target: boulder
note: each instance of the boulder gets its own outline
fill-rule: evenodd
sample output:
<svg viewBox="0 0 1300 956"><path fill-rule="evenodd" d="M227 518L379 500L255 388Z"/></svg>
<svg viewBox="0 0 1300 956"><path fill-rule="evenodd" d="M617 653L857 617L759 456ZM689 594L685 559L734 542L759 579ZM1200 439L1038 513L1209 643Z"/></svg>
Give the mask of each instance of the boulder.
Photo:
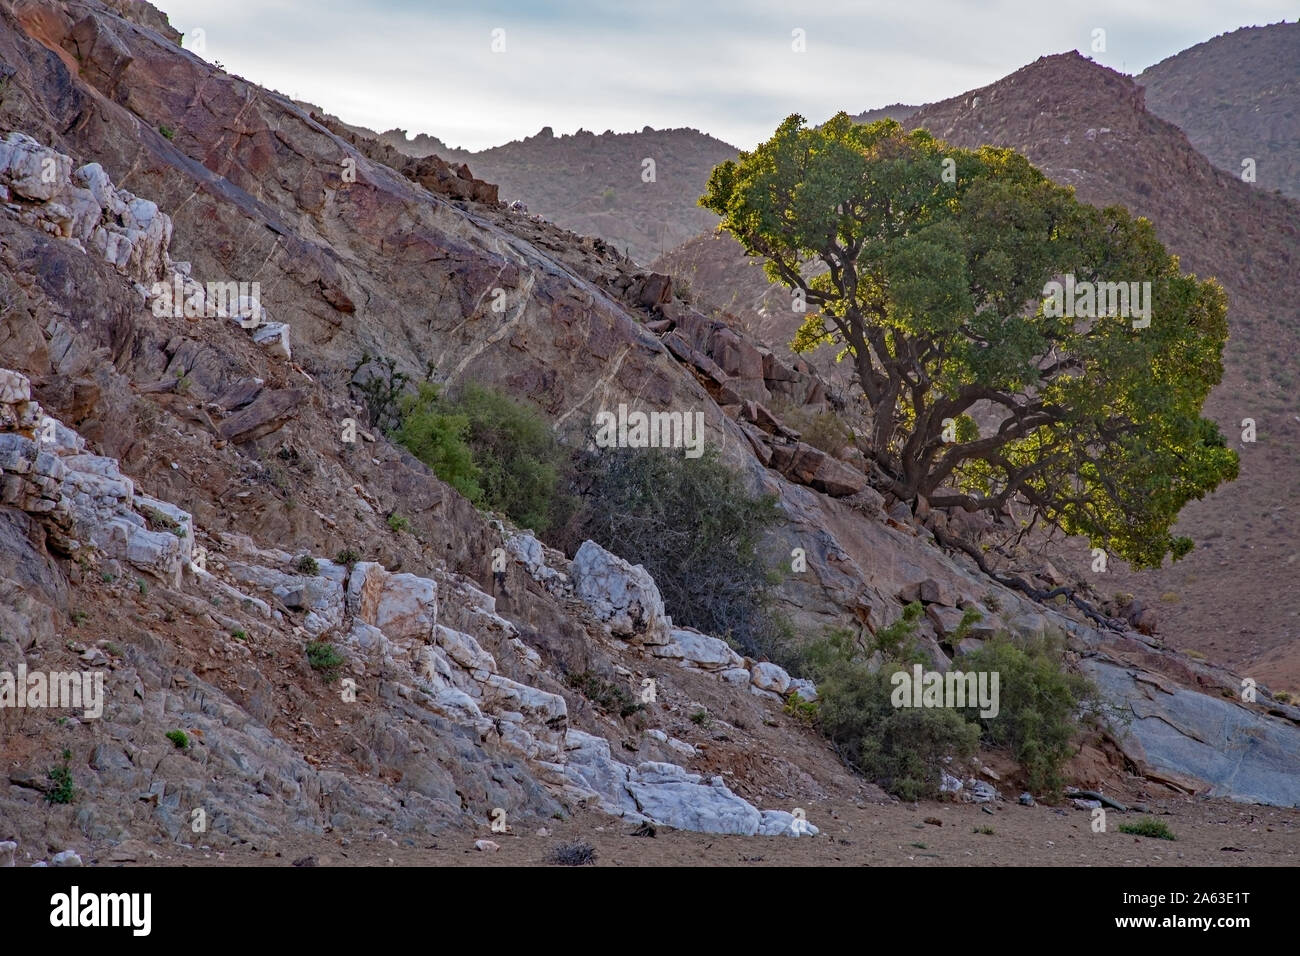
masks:
<svg viewBox="0 0 1300 956"><path fill-rule="evenodd" d="M718 670L742 667L744 662L742 657L738 654L724 641L687 628L672 628L671 633L673 643L667 646L675 646L680 649L683 664L705 670Z"/></svg>
<svg viewBox="0 0 1300 956"><path fill-rule="evenodd" d="M751 682L756 688L780 695L785 693L791 686L791 677L784 669L773 663L767 662L754 663L751 669Z"/></svg>
<svg viewBox="0 0 1300 956"><path fill-rule="evenodd" d="M649 645L670 643L671 637L661 595L650 574L640 565L633 565L603 549L593 541L587 539L579 549L573 561L572 575L577 596L585 602L597 619L608 626L612 634Z"/></svg>
<svg viewBox="0 0 1300 956"><path fill-rule="evenodd" d="M437 622L437 585L435 581L407 573L393 574L375 562L359 562L353 568L348 581L346 598L348 610L357 618L380 629L392 640L415 639L432 643Z"/></svg>

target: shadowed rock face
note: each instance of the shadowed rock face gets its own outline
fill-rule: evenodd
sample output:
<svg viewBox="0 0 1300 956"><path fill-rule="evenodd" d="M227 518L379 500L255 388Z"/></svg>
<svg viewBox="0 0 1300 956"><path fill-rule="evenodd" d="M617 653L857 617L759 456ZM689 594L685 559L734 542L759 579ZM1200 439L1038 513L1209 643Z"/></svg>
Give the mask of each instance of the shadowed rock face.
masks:
<svg viewBox="0 0 1300 956"><path fill-rule="evenodd" d="M492 552L510 539L382 434L340 439L345 419L365 420L347 387L362 353L393 357L400 369L450 382L480 380L532 398L564 434L581 434L600 408L701 411L707 439L754 489L776 493L785 519L762 547L772 567L788 567L793 547L805 550L807 571L788 575L781 596L796 625L811 633L830 623L884 624L900 614L899 593L921 581L949 607L997 594L1002 624L1025 631L1068 625L1077 645L1168 677L1195 698L1235 683L1215 668L1177 671L1174 656L1136 638L1116 651L1097 633L1004 591L941 551L906 517L888 518L846 463L812 455L760 407L764 390L815 382L808 371L778 367L749 339L725 336L617 253L501 207L466 174L467 191L447 193L433 163L409 175L382 163L382 147L340 137L285 98L226 75L177 47L151 9L53 1L0 8L0 57L12 73L0 124L68 157L72 171L97 161L114 187L150 202L172 222L170 242L158 244L159 268L206 281L260 282L262 308L293 332L292 360L226 318L157 315L116 261L39 226L50 200L31 195L0 209L3 367L29 378L3 376L0 424L17 454L4 458L3 588L28 625L18 641L6 626L5 662L27 655L48 661L85 637L66 622L89 604L117 662L106 724L77 742L80 780L103 808L89 825L99 839L116 839L127 824L177 836L197 799L220 807L228 839L292 828L426 830L483 819L497 805L537 818L583 801L620 813L737 833L782 827L734 787L676 765L690 746L645 736L635 766L617 746L641 729L593 708L564 678L585 672L637 686L652 662L685 709L678 680L704 681L755 725L790 692L816 693L763 662L735 658L706 636L657 620L652 641L638 639L658 614L648 580L590 550L577 564L537 543L515 542L502 588L492 574ZM14 783L0 803L32 841L42 832L31 789ZM329 656L305 650L311 641L333 644L358 692L351 703L321 679ZM1255 714L1283 741L1295 741L1297 714L1262 695ZM777 750L748 770L787 792L800 770ZM75 440L60 453L37 450L43 413ZM179 724L198 731L202 746L186 756L158 738ZM683 337L681 356L664 344L665 322ZM390 529L388 514L409 518L413 535ZM827 751L825 787L843 776Z"/></svg>

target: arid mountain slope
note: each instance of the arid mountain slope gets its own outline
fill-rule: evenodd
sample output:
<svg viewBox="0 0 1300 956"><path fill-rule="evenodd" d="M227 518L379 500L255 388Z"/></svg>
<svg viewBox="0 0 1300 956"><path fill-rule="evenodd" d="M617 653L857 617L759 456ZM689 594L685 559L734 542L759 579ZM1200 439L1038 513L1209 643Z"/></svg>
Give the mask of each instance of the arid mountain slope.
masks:
<svg viewBox="0 0 1300 956"><path fill-rule="evenodd" d="M932 545L929 529L885 508L858 470L797 440L764 406L775 394L810 407L829 401L820 380L675 299L664 276L649 275L598 241L505 209L492 185L433 156L417 161L194 58L148 4L91 0L0 2L0 186L0 670L104 670L103 718L65 719L49 709L1 713L0 842L16 838L31 861L76 841L107 853L135 840L191 841L196 808L210 821L205 846L260 848L293 834L414 846L446 828L486 828L496 808L529 829L586 808L623 821L750 836L788 831L793 805L880 799L844 770L827 744L782 711L791 676L668 620L650 576L589 543L567 556L475 509L383 434L368 434L358 385L366 353L446 384L478 380L532 401L563 435L581 434L597 411L626 403L650 411L700 411L710 444L751 489L774 493L782 515L763 547L793 621L811 635L826 625L890 623L922 584L929 608L922 636L936 666L947 665L961 606L982 609L986 628L1067 633L1075 660L1133 720L1083 749L1071 779L1158 794L1198 792L1291 806L1300 799L1286 759L1300 749L1300 710L1261 690L1257 703L1237 700L1238 677L1123 630L1101 630L1002 588ZM158 307L178 285L187 302L212 301L223 282L259 282L261 314L247 327L228 311L192 314ZM626 716L575 688L584 675L627 691L654 679L658 697ZM48 771L65 750L79 801L47 807ZM793 547L805 550L808 570L787 573ZM711 730L688 718L702 709L718 717Z"/></svg>
<svg viewBox="0 0 1300 956"><path fill-rule="evenodd" d="M556 137L548 127L531 137L476 152L444 148L431 136L407 140L400 130L384 133L381 141L413 156L435 151L446 160L468 163L477 175L499 185L503 200L522 200L532 212L577 233L600 238L643 264L714 225L717 217L695 205L714 165L737 154L734 147L694 129L654 130L647 126L639 133L618 134L608 131L599 135L584 130Z"/></svg>
<svg viewBox="0 0 1300 956"><path fill-rule="evenodd" d="M1300 22L1283 22L1262 27L1245 27L1191 47L1148 68L1135 78L1145 89L1147 110L1180 127L1193 145L1221 169L1236 177L1243 175L1243 160L1252 159L1258 188L1270 191L1278 190L1294 199L1300 199Z"/></svg>

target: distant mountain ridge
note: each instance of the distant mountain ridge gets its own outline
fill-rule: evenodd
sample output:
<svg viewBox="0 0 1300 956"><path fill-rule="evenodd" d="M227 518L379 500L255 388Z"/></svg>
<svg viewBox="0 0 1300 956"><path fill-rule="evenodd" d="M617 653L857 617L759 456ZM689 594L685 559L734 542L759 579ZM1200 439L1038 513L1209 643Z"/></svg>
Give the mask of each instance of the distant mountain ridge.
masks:
<svg viewBox="0 0 1300 956"><path fill-rule="evenodd" d="M1147 109L1182 128L1193 145L1221 169L1240 177L1245 159L1253 160L1258 187L1300 199L1300 22L1283 22L1262 27L1245 27L1191 47L1148 68L1135 79L1146 89Z"/></svg>

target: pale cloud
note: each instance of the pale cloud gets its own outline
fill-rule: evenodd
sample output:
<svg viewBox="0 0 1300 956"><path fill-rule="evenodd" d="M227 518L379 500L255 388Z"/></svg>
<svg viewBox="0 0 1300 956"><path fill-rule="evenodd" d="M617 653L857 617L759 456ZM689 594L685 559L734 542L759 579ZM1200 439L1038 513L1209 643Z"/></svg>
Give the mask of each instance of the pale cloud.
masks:
<svg viewBox="0 0 1300 956"><path fill-rule="evenodd" d="M639 3L623 0L565 0L441 5L393 0L162 0L178 29L204 28L207 58L250 80L312 102L349 121L383 130L397 126L474 150L527 136L548 125L558 133L691 126L743 148L762 140L791 111L819 121L841 109L856 112L896 102L925 103L986 85L1043 55L1076 49L1113 68L1132 74L1180 50L1240 26L1275 22L1294 14L1285 0L1192 0L1172 6L1165 0L1113 0L1041 3L1036 0L917 0L907 3L848 0L739 0ZM491 30L505 29L506 53L491 52ZM807 53L791 51L791 30L806 31ZM1106 30L1106 51L1092 50L1092 30Z"/></svg>

